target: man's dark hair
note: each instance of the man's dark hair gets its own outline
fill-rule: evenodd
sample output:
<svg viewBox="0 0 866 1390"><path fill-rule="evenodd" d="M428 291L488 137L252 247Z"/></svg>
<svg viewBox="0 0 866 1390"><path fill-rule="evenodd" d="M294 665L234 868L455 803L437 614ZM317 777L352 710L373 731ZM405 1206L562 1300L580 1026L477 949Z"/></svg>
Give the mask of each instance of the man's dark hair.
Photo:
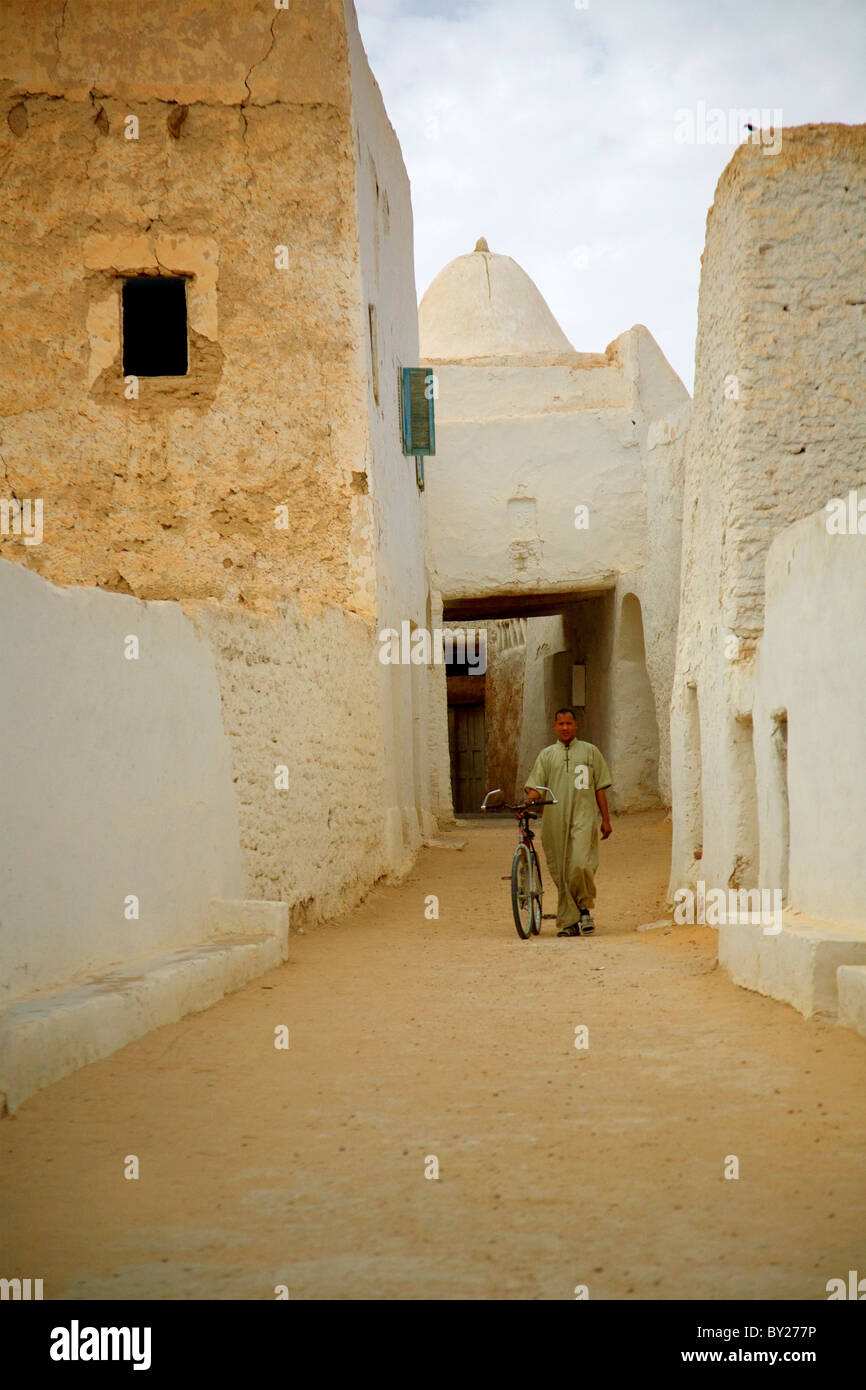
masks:
<svg viewBox="0 0 866 1390"><path fill-rule="evenodd" d="M563 707L555 711L554 720L561 714L570 714L577 723L577 714L574 708L570 707Z"/></svg>

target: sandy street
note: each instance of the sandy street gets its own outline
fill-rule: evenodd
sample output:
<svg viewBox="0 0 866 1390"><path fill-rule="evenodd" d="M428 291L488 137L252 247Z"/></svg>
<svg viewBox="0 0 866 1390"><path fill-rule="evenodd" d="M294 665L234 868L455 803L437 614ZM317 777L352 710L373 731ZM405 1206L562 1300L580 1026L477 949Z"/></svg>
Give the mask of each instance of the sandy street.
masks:
<svg viewBox="0 0 866 1390"><path fill-rule="evenodd" d="M557 940L550 921L537 941L520 942L511 921L508 872L515 833L513 819L461 826L450 838L468 840L466 850L424 850L406 882L375 890L356 912L291 939L290 961L207 1011L157 1031L40 1093L2 1122L4 1274L44 1278L45 1297L272 1299L279 1283L296 1299L571 1299L581 1283L593 1299L826 1299L826 1280L866 1268L866 1200L863 1183L865 1043L852 1032L807 1022L788 1006L736 988L715 964L715 933L707 927L635 933L634 926L663 916L670 824L653 812L615 820L613 839L602 847L595 939ZM439 921L424 919L427 894L440 897ZM125 1157L139 1158L139 1180L124 1179ZM274 1049L274 1029L290 1029L290 1048ZM739 1158L739 1180L723 1178L728 1155ZM573 1046L578 1025L589 1027L589 1049ZM439 1180L424 1178L430 1155L438 1158Z"/></svg>

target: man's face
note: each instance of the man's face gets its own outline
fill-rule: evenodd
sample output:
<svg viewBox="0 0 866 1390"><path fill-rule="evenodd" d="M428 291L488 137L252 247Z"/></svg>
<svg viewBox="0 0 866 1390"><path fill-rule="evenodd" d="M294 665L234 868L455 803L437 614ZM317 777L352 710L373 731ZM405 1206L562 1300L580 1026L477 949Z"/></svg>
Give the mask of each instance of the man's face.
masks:
<svg viewBox="0 0 866 1390"><path fill-rule="evenodd" d="M556 716L554 724L554 729L558 739L564 743L568 743L576 736L577 726L574 717L570 714L561 713Z"/></svg>

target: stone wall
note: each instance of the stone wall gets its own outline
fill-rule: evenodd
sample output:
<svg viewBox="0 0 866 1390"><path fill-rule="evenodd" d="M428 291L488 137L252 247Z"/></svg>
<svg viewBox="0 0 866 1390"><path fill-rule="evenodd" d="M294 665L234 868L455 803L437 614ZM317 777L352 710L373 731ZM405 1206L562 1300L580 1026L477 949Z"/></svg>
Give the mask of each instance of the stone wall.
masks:
<svg viewBox="0 0 866 1390"><path fill-rule="evenodd" d="M221 605L186 605L195 627L210 650L221 694L223 722L231 750L232 778L237 797L245 895L288 902L292 926L335 913L358 900L376 878L400 865L389 860L386 849L382 744L372 735L382 727L375 670L376 651L367 622L333 607L312 619L291 603L280 618L234 612ZM286 769L278 786L277 768Z"/></svg>
<svg viewBox="0 0 866 1390"><path fill-rule="evenodd" d="M674 832L671 890L700 878L719 887L754 886L758 876L758 828L752 720L754 653L764 627L764 568L769 544L780 530L866 478L866 355L864 351L863 268L866 220L866 128L828 125L783 130L781 153L770 156L753 144L741 145L723 173L708 218L700 294L694 406L687 441L683 528L683 559L676 677L672 700L672 760Z"/></svg>
<svg viewBox="0 0 866 1390"><path fill-rule="evenodd" d="M47 944L64 915L75 925L81 953L57 957L64 970L92 970L106 962L90 938L116 941L114 870L89 887L96 865L134 860L148 900L162 904L146 937L116 947L134 952L196 938L211 896L281 899L299 924L350 906L383 874L404 871L432 821L427 713L433 677L412 667L384 669L378 660L378 624L404 617L429 625L422 499L401 446L395 366L418 361L409 183L347 0L295 0L286 12L263 0L230 0L211 9L156 0L143 9L77 0L34 6L15 0L0 14L0 168L0 246L7 330L0 360L0 498L42 499L45 533L37 546L2 529L0 621L19 646L5 713L38 746L40 720L64 781L82 779L74 742L133 769L126 815L121 780L101 812L97 781L83 819L97 848L86 873L48 878L33 913ZM123 276L160 272L186 276L191 370L183 377L141 378L131 400L123 377L120 301ZM25 829L35 856L42 840L65 846L58 863L83 864L74 800L40 785ZM98 635L99 622L136 631L128 609L149 635L148 651L120 669L143 673L131 708L117 713L115 653ZM105 668L105 699L64 701L64 652L76 643ZM30 652L15 604L14 579L31 579L56 598L31 612ZM54 681L29 712L26 696L40 671ZM179 813L198 777L206 805ZM377 303L379 337L371 342L368 308ZM78 603L98 631L82 636Z"/></svg>
<svg viewBox="0 0 866 1390"><path fill-rule="evenodd" d="M35 8L18 0L0 14L0 88L7 118L0 122L0 257L5 273L2 384L4 487L19 496L44 498L46 544L13 555L56 583L91 585L147 598L214 599L269 612L289 593L313 605L333 601L369 614L376 605L368 566L358 575L352 565L354 474L363 469L367 375L364 328L357 292L358 233L355 212L355 159L347 40L341 0L296 0L287 12L266 3L230 3L209 9L157 0L134 18L125 6L58 1ZM159 270L188 276L190 371L185 378L141 379L139 400L125 399L120 346L120 277ZM288 507L288 529L275 527L275 507ZM278 245L288 247L288 269L274 267ZM139 122L138 139L124 138L129 115Z"/></svg>

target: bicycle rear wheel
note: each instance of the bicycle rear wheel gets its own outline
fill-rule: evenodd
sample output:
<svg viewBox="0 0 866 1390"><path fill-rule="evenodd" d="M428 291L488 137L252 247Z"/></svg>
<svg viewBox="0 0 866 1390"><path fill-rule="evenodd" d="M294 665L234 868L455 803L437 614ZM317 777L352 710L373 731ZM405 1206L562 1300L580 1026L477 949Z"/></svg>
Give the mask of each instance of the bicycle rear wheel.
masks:
<svg viewBox="0 0 866 1390"><path fill-rule="evenodd" d="M523 939L527 939L540 929L541 909L539 899L532 890L534 886L530 856L527 846L521 843L516 847L512 864L511 880L513 913L518 935Z"/></svg>

